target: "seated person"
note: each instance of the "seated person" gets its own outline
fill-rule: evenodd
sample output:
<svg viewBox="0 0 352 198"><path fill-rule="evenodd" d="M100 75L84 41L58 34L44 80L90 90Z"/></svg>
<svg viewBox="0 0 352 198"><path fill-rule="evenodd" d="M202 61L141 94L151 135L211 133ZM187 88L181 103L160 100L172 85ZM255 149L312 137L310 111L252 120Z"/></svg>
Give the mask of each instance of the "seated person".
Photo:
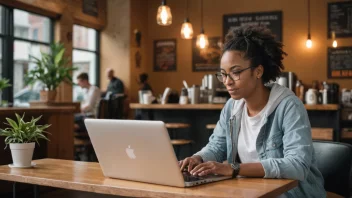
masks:
<svg viewBox="0 0 352 198"><path fill-rule="evenodd" d="M139 78L140 90L144 91L149 90L152 92L153 92L151 87L148 82L148 74L144 73L140 74Z"/></svg>
<svg viewBox="0 0 352 198"><path fill-rule="evenodd" d="M87 117L95 117L97 112L97 107L99 103L101 94L99 88L89 83L89 78L87 73L81 73L77 78L78 84L82 89L86 89L87 90L84 98L82 102L81 103L81 112L82 113L75 115L75 129L78 131L86 131L85 127L84 120Z"/></svg>
<svg viewBox="0 0 352 198"><path fill-rule="evenodd" d="M106 71L107 78L108 78L110 82L109 83L106 91L105 96L103 94L103 98L104 96L106 100L107 99L111 96L109 95L120 94L124 94L124 83L118 78L114 76L114 70L110 68L109 67Z"/></svg>
<svg viewBox="0 0 352 198"><path fill-rule="evenodd" d="M230 30L225 41L219 71L216 75L218 80L225 85L231 97L223 109L220 118L208 143L204 148L192 156L180 161L181 171L187 166L187 170L193 175L204 176L210 174L217 174L235 177L237 176L265 178L281 178L298 180L298 186L280 196L281 197L327 197L324 188L324 179L318 168L312 141L310 122L304 105L294 93L286 87L270 82L278 78L284 68L282 60L286 54L282 48L282 43L277 41L268 29L258 26L244 26L239 28ZM229 163L222 163L225 159Z"/></svg>

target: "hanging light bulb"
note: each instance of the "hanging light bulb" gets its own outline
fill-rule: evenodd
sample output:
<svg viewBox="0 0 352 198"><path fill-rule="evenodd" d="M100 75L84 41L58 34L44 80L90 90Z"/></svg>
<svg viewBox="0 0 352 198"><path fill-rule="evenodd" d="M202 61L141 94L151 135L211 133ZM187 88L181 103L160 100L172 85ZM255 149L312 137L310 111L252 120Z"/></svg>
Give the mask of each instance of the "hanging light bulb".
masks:
<svg viewBox="0 0 352 198"><path fill-rule="evenodd" d="M312 42L310 34L308 34L308 37L306 42L306 46L307 48L311 48L312 46Z"/></svg>
<svg viewBox="0 0 352 198"><path fill-rule="evenodd" d="M157 14L157 24L164 26L167 26L172 24L172 16L170 7L166 5L166 0L163 0L161 5L159 6Z"/></svg>
<svg viewBox="0 0 352 198"><path fill-rule="evenodd" d="M196 44L198 48L203 49L207 48L209 45L209 43L207 35L205 35L205 32L203 26L203 0L201 0L201 33L197 36L197 40Z"/></svg>
<svg viewBox="0 0 352 198"><path fill-rule="evenodd" d="M181 37L184 39L192 39L193 37L193 28L188 17L188 0L186 0L186 17L184 23L182 24L181 31Z"/></svg>
<svg viewBox="0 0 352 198"><path fill-rule="evenodd" d="M185 21L182 25L181 30L181 37L184 39L192 39L193 37L193 29L192 25L189 21L187 17Z"/></svg>
<svg viewBox="0 0 352 198"><path fill-rule="evenodd" d="M203 49L207 48L209 45L209 43L207 35L204 34L204 30L202 28L201 35L200 33L197 37L197 41L196 44L198 48Z"/></svg>
<svg viewBox="0 0 352 198"><path fill-rule="evenodd" d="M334 40L332 45L335 49L337 46L337 42L338 41Z"/></svg>
<svg viewBox="0 0 352 198"><path fill-rule="evenodd" d="M333 41L332 45L335 49L337 47L337 43L335 35L335 34L334 30L332 33L332 37Z"/></svg>

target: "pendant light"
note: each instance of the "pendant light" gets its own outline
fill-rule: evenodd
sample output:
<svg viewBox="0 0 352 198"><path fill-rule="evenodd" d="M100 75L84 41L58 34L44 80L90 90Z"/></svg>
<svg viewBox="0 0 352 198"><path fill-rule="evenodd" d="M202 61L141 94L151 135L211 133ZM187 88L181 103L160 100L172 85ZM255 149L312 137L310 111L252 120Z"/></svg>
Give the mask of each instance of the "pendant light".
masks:
<svg viewBox="0 0 352 198"><path fill-rule="evenodd" d="M189 20L188 15L188 0L186 0L186 17L183 24L182 23L181 32L181 37L184 39L192 39L193 37L193 29L192 25Z"/></svg>
<svg viewBox="0 0 352 198"><path fill-rule="evenodd" d="M201 31L199 35L197 36L197 40L196 44L198 48L203 49L207 48L209 45L209 43L207 35L205 33L203 26L203 0L201 0Z"/></svg>
<svg viewBox="0 0 352 198"><path fill-rule="evenodd" d="M306 46L307 48L311 48L312 47L312 43L310 31L310 0L306 0L308 1L308 37L306 42Z"/></svg>
<svg viewBox="0 0 352 198"><path fill-rule="evenodd" d="M337 46L336 36L334 31L332 31L332 38L333 42L332 45L335 49Z"/></svg>
<svg viewBox="0 0 352 198"><path fill-rule="evenodd" d="M172 16L170 7L166 5L166 0L162 0L162 4L159 6L157 14L157 24L164 26L167 26L172 24Z"/></svg>

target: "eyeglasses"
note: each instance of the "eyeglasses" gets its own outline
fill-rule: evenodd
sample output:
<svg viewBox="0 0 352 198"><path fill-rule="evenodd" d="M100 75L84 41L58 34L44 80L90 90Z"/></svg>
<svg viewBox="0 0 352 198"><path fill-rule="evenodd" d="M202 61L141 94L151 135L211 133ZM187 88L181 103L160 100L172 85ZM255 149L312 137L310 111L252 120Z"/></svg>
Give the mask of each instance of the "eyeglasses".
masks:
<svg viewBox="0 0 352 198"><path fill-rule="evenodd" d="M227 74L223 72L217 72L215 75L220 82L225 82L228 76L231 80L236 81L240 80L240 74L244 71L250 68L253 68L251 67L247 67L247 68L240 70L232 71L231 70L229 74Z"/></svg>

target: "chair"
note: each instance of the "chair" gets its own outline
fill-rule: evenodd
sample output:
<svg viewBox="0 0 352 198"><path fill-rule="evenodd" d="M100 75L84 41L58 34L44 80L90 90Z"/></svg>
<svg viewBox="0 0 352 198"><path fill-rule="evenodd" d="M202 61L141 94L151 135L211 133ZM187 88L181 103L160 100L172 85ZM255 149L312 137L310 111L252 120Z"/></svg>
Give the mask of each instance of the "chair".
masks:
<svg viewBox="0 0 352 198"><path fill-rule="evenodd" d="M184 139L178 139L177 136L178 129L185 129L190 127L190 124L184 123L166 123L165 125L167 129L168 129L170 133L171 143L175 148L175 151L177 159L180 159L180 150L182 146L190 145L194 142L192 140Z"/></svg>
<svg viewBox="0 0 352 198"><path fill-rule="evenodd" d="M88 134L87 131L80 131L74 133L74 150L75 160L84 161L97 161L93 147ZM108 118L109 116L109 100L102 98L99 102L97 108L97 113L96 118L101 119Z"/></svg>
<svg viewBox="0 0 352 198"><path fill-rule="evenodd" d="M328 197L334 197L333 192L344 197L350 197L350 189L352 173L351 169L352 163L352 145L342 143L326 141L313 141L313 145L317 161L317 165L324 178L324 185L325 189L328 193Z"/></svg>
<svg viewBox="0 0 352 198"><path fill-rule="evenodd" d="M124 107L124 101L126 97L124 94L114 94L116 95L111 95L109 99L108 106L109 106L108 108L109 114L108 119L123 119Z"/></svg>

